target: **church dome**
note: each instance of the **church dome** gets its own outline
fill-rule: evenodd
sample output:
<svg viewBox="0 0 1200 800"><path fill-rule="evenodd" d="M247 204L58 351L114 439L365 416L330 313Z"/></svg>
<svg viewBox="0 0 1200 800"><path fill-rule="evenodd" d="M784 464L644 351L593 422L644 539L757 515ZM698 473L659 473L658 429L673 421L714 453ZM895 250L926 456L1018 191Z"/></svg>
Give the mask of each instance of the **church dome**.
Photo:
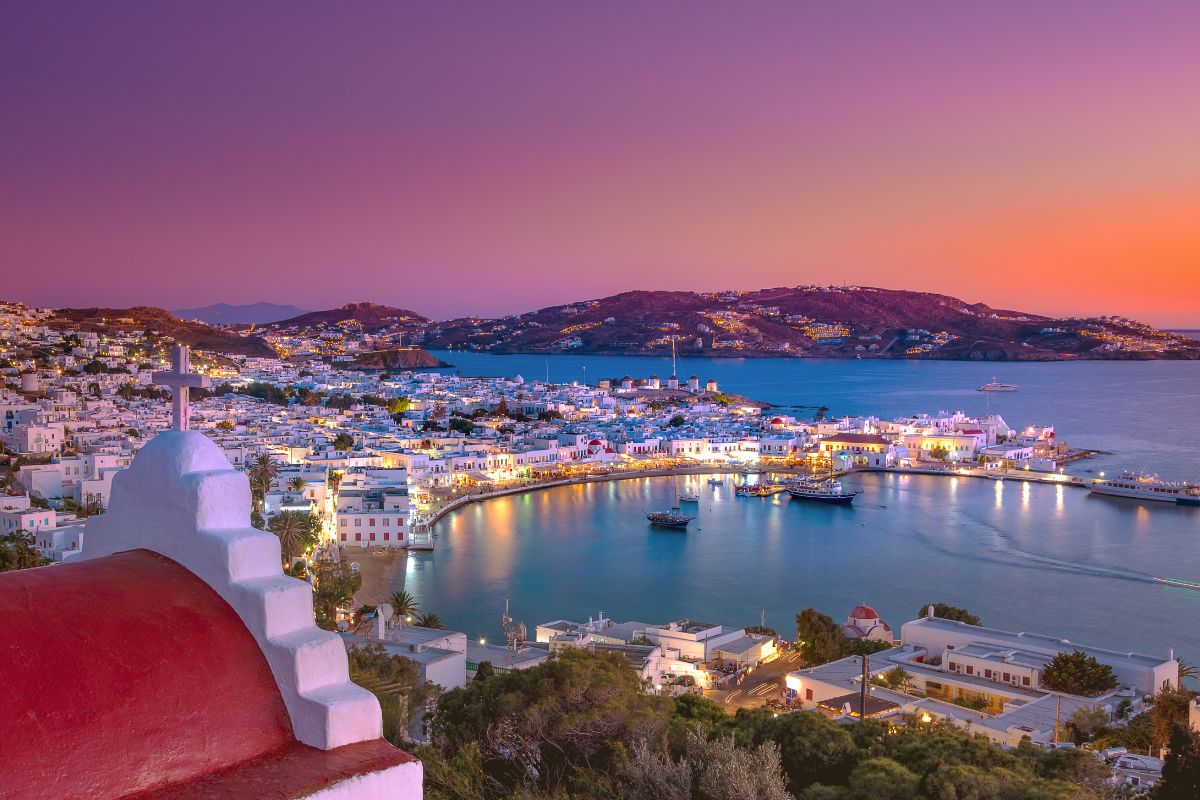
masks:
<svg viewBox="0 0 1200 800"><path fill-rule="evenodd" d="M770 422L771 425L776 426L780 426L785 424L784 420L780 417L774 417Z"/></svg>
<svg viewBox="0 0 1200 800"><path fill-rule="evenodd" d="M854 608L849 615L853 619L865 620L870 619L879 619L878 613L870 606L863 603Z"/></svg>

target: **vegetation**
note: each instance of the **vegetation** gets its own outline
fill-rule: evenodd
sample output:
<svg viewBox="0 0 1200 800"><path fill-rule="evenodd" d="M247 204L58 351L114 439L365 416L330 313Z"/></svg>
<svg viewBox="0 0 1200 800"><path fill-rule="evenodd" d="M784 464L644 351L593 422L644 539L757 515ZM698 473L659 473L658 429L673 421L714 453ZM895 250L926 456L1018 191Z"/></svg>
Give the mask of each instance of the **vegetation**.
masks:
<svg viewBox="0 0 1200 800"><path fill-rule="evenodd" d="M476 426L473 422L468 419L458 417L454 417L449 420L449 429L467 436L471 434Z"/></svg>
<svg viewBox="0 0 1200 800"><path fill-rule="evenodd" d="M852 655L868 655L889 648L890 644L886 642L851 639L844 634L842 627L830 617L809 607L796 615L797 644L804 659L811 666L827 663Z"/></svg>
<svg viewBox="0 0 1200 800"><path fill-rule="evenodd" d="M354 438L351 434L344 432L340 432L333 438L332 445L333 449L339 451L350 451L354 446L355 442Z"/></svg>
<svg viewBox="0 0 1200 800"><path fill-rule="evenodd" d="M32 534L22 530L17 530L0 536L0 572L43 566L50 564L51 560L44 557L34 546L34 539Z"/></svg>
<svg viewBox="0 0 1200 800"><path fill-rule="evenodd" d="M765 626L753 626L745 628L746 634L759 635L763 635L773 637L778 637L778 633L772 628Z"/></svg>
<svg viewBox="0 0 1200 800"><path fill-rule="evenodd" d="M1169 743L1170 751L1165 761L1163 772L1163 779L1154 796L1156 800L1194 800L1200 796L1200 734L1188 728L1186 724L1173 728Z"/></svg>
<svg viewBox="0 0 1200 800"><path fill-rule="evenodd" d="M314 611L317 623L320 627L332 631L336 626L337 609L349 605L355 592L361 587L361 576L352 572L348 564L342 562L318 561L312 568L314 583Z"/></svg>
<svg viewBox="0 0 1200 800"><path fill-rule="evenodd" d="M414 597L408 592L404 590L400 590L392 593L389 598L388 602L392 608L394 615L399 619L406 621L411 617L415 616L419 611L419 607Z"/></svg>
<svg viewBox="0 0 1200 800"><path fill-rule="evenodd" d="M247 472L251 490L253 505L255 509L261 512L266 493L270 491L271 484L279 476L279 466L268 453L261 453L251 462Z"/></svg>
<svg viewBox="0 0 1200 800"><path fill-rule="evenodd" d="M684 415L680 414L676 414L670 418L667 424L672 427L680 427L686 423L686 419Z"/></svg>
<svg viewBox="0 0 1200 800"><path fill-rule="evenodd" d="M282 557L285 563L290 563L294 558L299 557L318 543L321 526L320 520L311 514L297 511L284 511L270 517L267 521L267 529L278 537L280 541Z"/></svg>
<svg viewBox="0 0 1200 800"><path fill-rule="evenodd" d="M389 741L399 745L405 742L414 717L437 691L435 686L420 681L420 670L416 662L398 655L390 655L380 644L353 647L348 650L349 671L351 680L376 694L383 713L383 735Z"/></svg>
<svg viewBox="0 0 1200 800"><path fill-rule="evenodd" d="M937 618L964 622L964 623L977 626L982 624L979 617L962 608L941 603L932 603L924 605L920 608L917 614L918 618L925 616L930 605L934 607L934 616Z"/></svg>
<svg viewBox="0 0 1200 800"><path fill-rule="evenodd" d="M415 624L420 627L433 629L444 630L445 626L438 614L430 612L423 612L418 616Z"/></svg>
<svg viewBox="0 0 1200 800"><path fill-rule="evenodd" d="M1060 652L1044 667L1042 675L1042 684L1049 689L1082 696L1096 696L1117 687L1117 681L1111 667L1080 651L1074 651L1070 653Z"/></svg>
<svg viewBox="0 0 1200 800"><path fill-rule="evenodd" d="M813 713L776 714L766 709L742 710L733 716L702 696L686 695L675 699L645 695L636 674L616 655L569 650L532 669L498 673L442 695L431 728L431 745L418 751L425 765L426 797L432 800L543 800L575 798L650 800L791 800L1102 800L1108 769L1083 750L1046 752L1026 745L1008 752L958 731L914 725L891 730L879 720L840 725Z"/></svg>

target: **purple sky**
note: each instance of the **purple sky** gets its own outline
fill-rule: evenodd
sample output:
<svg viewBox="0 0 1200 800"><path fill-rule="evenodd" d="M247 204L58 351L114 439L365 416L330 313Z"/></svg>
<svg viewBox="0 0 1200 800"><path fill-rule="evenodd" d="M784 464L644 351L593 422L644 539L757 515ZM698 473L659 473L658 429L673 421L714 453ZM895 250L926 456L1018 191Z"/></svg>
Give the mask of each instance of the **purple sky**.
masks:
<svg viewBox="0 0 1200 800"><path fill-rule="evenodd" d="M321 309L356 299L396 304L431 315L498 314L637 288L715 289L844 282L941 291L975 301L1048 313L1125 313L1165 325L1200 325L1200 3L600 3L10 2L0 10L0 241L4 262L0 296L51 305L196 305L267 300Z"/></svg>

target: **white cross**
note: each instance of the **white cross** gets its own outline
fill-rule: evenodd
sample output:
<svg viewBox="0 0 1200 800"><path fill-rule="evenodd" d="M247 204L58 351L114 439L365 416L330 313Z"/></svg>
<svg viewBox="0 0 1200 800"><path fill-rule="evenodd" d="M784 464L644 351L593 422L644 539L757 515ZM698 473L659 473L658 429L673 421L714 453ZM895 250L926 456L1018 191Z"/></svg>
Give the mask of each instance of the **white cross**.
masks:
<svg viewBox="0 0 1200 800"><path fill-rule="evenodd" d="M173 387L173 429L181 431L188 430L189 408L189 391L191 387L204 388L210 386L210 379L204 375L190 372L190 360L189 347L185 345L176 345L172 352L172 371L155 373L153 377L153 385Z"/></svg>

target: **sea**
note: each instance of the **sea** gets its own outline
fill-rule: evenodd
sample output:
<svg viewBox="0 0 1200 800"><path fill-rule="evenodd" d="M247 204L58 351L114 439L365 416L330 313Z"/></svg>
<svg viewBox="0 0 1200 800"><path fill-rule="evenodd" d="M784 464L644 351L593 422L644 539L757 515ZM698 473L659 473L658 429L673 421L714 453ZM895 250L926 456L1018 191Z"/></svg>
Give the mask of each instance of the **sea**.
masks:
<svg viewBox="0 0 1200 800"><path fill-rule="evenodd" d="M788 635L798 611L811 606L841 621L858 602L870 603L896 631L931 601L966 607L990 626L1054 635L1074 642L1165 656L1172 649L1200 665L1200 591L1156 582L1161 577L1200 582L1200 509L1093 496L1079 488L960 477L866 474L844 479L862 492L852 507L828 507L782 497L736 498L732 476L717 487L705 477L683 477L680 488L702 496L687 533L649 528L643 514L671 505L675 483L671 478L634 479L552 489L486 501L451 513L436 525L437 550L409 555L403 582L423 607L473 637L496 640L505 603L530 630L539 622L597 616L656 623L683 618L736 626L764 623ZM1013 427L1048 423L1073 446L1102 451L1100 456L1073 464L1069 471L1090 477L1143 467L1172 479L1200 480L1200 361L1010 363L788 359L689 359L678 362L678 375L717 379L721 388L802 414L898 416L943 410L1000 413ZM514 376L563 382L670 374L671 360L651 357L493 355L435 351L463 375ZM1018 392L991 395L975 389L992 379L1021 386Z"/></svg>

